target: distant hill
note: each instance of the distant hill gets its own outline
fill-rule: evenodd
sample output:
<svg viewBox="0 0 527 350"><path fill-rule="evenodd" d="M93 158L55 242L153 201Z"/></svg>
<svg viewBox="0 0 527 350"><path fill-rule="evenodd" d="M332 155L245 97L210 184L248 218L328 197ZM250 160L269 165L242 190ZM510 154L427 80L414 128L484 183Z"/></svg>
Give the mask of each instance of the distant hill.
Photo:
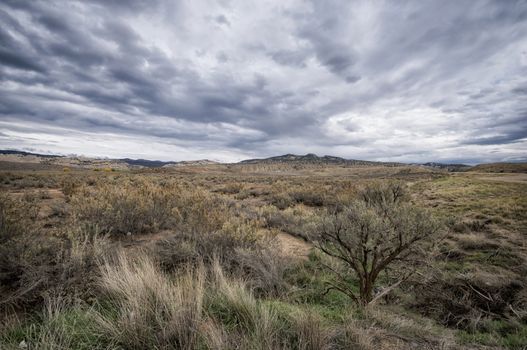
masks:
<svg viewBox="0 0 527 350"><path fill-rule="evenodd" d="M93 169L98 168L127 169L150 168L169 168L185 166L206 166L220 163L206 159L189 161L167 161L125 158L121 159L107 159L78 156L66 156L34 153L15 150L0 150L0 161L5 166L1 168L15 168L20 169L29 167L48 168L68 167ZM408 165L421 166L453 172L462 171L498 173L527 173L527 163L497 163L481 164L473 167L463 164L458 164L431 162L419 164L410 164L391 162L381 162L350 159L330 155L319 156L312 153L304 155L287 154L268 158L243 160L236 164L242 165L269 166L276 168L289 168L300 169L304 167L311 168L311 167L322 168L327 165L342 166L386 166L395 167ZM22 163L29 164L25 167Z"/></svg>
<svg viewBox="0 0 527 350"><path fill-rule="evenodd" d="M126 158L122 159L118 159L130 165L146 167L152 168L161 167L169 165L175 164L178 162L168 161L151 160L139 159L135 159Z"/></svg>
<svg viewBox="0 0 527 350"><path fill-rule="evenodd" d="M133 166L139 166L151 168L157 168L161 167L166 168L182 166L195 165L205 165L218 164L218 162L212 161L207 159L186 161L165 161L155 160L135 159L126 158L118 160Z"/></svg>
<svg viewBox="0 0 527 350"><path fill-rule="evenodd" d="M207 159L203 159L201 160L188 161L172 162L168 164L164 165L163 164L163 168L177 167L180 166L192 166L209 165L220 164L219 162L213 161Z"/></svg>
<svg viewBox="0 0 527 350"><path fill-rule="evenodd" d="M24 170L51 169L67 168L88 169L109 169L122 170L129 169L133 166L119 160L93 158L78 156L66 156L42 154L21 151L5 150L0 150L0 161L3 165L1 169Z"/></svg>
<svg viewBox="0 0 527 350"><path fill-rule="evenodd" d="M318 156L312 153L308 153L310 154L302 155L288 154L260 159L250 159L239 162L239 164L287 164L310 165L341 165L354 166L358 165L369 166L377 165L392 166L397 166L402 165L401 163L385 162L379 162L359 160L349 159L333 156Z"/></svg>
<svg viewBox="0 0 527 350"><path fill-rule="evenodd" d="M56 158L61 157L63 156L57 155L42 154L27 152L23 151L11 150L0 150L0 154L9 155L13 155L30 156L34 156L46 158Z"/></svg>
<svg viewBox="0 0 527 350"><path fill-rule="evenodd" d="M2 169L26 169L55 168L64 167L93 169L98 168L126 169L170 167L192 165L206 165L218 163L210 160L180 161L164 161L156 160L134 159L127 158L121 159L105 159L80 156L67 156L42 154L13 150L0 150L0 161L3 165Z"/></svg>
<svg viewBox="0 0 527 350"><path fill-rule="evenodd" d="M433 168L438 169L446 170L452 172L465 171L470 168L471 168L471 166L463 164L459 164L453 163L454 164L447 163L427 162L428 163L418 164L420 165Z"/></svg>
<svg viewBox="0 0 527 350"><path fill-rule="evenodd" d="M488 163L486 164L482 164L471 167L466 171L472 172L476 172L499 173L527 173L527 163Z"/></svg>

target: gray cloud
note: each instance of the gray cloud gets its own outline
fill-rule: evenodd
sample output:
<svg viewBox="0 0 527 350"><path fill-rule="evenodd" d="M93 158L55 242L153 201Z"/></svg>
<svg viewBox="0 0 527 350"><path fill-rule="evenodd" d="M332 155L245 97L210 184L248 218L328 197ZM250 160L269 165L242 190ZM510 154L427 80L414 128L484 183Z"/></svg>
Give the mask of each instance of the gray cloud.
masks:
<svg viewBox="0 0 527 350"><path fill-rule="evenodd" d="M523 1L425 1L391 2L305 1L250 5L243 1L213 2L133 1L6 1L0 7L0 147L46 149L57 152L172 159L207 157L228 160L290 152L332 154L353 158L405 161L491 161L524 159L527 148L527 23L527 4Z"/></svg>

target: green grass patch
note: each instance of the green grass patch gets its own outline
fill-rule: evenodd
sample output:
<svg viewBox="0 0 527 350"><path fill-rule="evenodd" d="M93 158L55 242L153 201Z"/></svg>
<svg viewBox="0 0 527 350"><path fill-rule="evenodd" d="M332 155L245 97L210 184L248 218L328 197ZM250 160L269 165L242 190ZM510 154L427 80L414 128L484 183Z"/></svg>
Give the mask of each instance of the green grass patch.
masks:
<svg viewBox="0 0 527 350"><path fill-rule="evenodd" d="M60 348L83 349L100 349L105 348L102 344L102 336L98 331L92 315L89 310L78 307L73 307L50 315L43 313L28 318L25 322L10 329L0 336L0 348L14 348L18 347L20 343L25 342L29 348L42 349Z"/></svg>
<svg viewBox="0 0 527 350"><path fill-rule="evenodd" d="M462 344L477 344L489 346L500 346L507 349L518 350L524 350L527 344L527 325L523 324L512 324L504 320L494 320L485 322L482 326L483 330L473 331L473 332L464 330L457 333L458 338Z"/></svg>

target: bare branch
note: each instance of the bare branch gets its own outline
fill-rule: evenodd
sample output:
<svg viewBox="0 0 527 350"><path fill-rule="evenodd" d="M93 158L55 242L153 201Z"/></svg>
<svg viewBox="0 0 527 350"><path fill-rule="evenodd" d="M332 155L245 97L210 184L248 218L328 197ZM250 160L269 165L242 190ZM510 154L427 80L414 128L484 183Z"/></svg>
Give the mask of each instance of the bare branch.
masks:
<svg viewBox="0 0 527 350"><path fill-rule="evenodd" d="M324 219L324 224L319 231L316 246L324 253L337 259L355 273L358 277L360 294L358 298L362 306L373 300L378 300L379 296L373 297L372 290L380 273L393 264L405 264L400 268L396 270L398 274L397 282L386 289L381 296L394 289L415 272L418 266L423 264L423 257L432 252L426 249L429 245L424 243L438 233L438 226L428 213L404 202L404 187L398 183L389 185L366 188L361 195L361 201L354 201L340 211L328 212ZM331 271L341 283L347 283L343 275L335 271ZM340 286L341 289L350 289Z"/></svg>

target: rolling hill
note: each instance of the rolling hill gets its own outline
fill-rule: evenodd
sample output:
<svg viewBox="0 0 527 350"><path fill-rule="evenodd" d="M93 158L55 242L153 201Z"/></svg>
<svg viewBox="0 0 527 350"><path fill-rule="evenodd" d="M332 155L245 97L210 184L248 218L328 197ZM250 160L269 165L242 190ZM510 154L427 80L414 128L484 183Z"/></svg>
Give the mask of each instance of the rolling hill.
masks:
<svg viewBox="0 0 527 350"><path fill-rule="evenodd" d="M485 164L481 164L471 167L466 171L474 172L497 173L527 173L527 163L489 163Z"/></svg>
<svg viewBox="0 0 527 350"><path fill-rule="evenodd" d="M334 165L357 166L371 166L375 165L394 166L404 165L401 163L367 161L361 160L347 159L339 157L326 155L324 156L318 156L312 153L309 153L305 155L288 154L266 158L258 159L250 159L239 162L239 164L287 164L310 165Z"/></svg>

